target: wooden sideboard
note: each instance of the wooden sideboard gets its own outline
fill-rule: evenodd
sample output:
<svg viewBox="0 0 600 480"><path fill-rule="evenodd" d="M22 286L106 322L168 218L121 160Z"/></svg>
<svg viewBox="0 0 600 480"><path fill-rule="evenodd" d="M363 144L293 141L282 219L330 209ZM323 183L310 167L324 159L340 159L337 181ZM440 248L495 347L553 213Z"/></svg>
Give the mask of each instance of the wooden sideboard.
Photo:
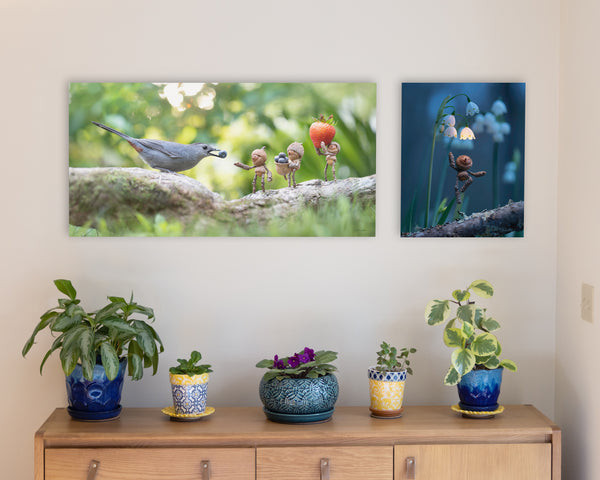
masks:
<svg viewBox="0 0 600 480"><path fill-rule="evenodd" d="M559 428L531 405L512 405L494 419L465 419L445 406L406 406L402 418L389 420L371 418L367 407L337 407L331 421L319 424L279 424L268 421L259 407L217 408L213 415L196 422L174 422L155 408L124 408L119 419L107 422L90 423L71 420L65 409L56 409L35 434L35 480L42 480L288 480L399 480L403 479L432 480L476 479L497 480L560 480L561 433Z"/></svg>

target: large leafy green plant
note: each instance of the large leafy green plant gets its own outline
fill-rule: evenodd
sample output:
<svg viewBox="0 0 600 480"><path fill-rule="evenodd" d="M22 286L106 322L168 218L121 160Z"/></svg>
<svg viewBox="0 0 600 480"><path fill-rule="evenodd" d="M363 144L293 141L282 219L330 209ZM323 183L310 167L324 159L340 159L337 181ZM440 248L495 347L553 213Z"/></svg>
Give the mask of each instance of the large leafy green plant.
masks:
<svg viewBox="0 0 600 480"><path fill-rule="evenodd" d="M452 294L453 299L445 300L433 300L428 303L425 310L425 317L429 325L437 325L447 321L443 335L444 344L455 349L451 356L451 365L444 379L444 385L456 385L462 377L474 369L492 369L503 367L511 371L517 371L516 363L508 359L500 360L502 349L497 337L492 333L500 328L500 324L493 318L487 315L487 309L477 305L471 299L471 295L475 294L482 298L491 298L494 292L491 284L485 280L475 280L464 290L454 290ZM452 304L457 304L455 316L451 318Z"/></svg>
<svg viewBox="0 0 600 480"><path fill-rule="evenodd" d="M135 317L144 317L149 321L154 321L153 309L134 303L132 294L129 302L121 297L108 296L108 305L92 313L87 313L81 306L75 289L69 280L59 279L54 282L59 291L68 297L58 299L58 305L44 313L22 350L23 357L29 352L39 332L48 328L56 338L41 362L40 374L46 361L54 351L59 350L62 369L66 375L70 375L77 364L81 362L84 378L92 380L94 367L98 359L105 368L107 377L112 380L117 377L120 358L126 356L128 360L128 373L134 381L142 378L144 368L153 367L153 376L158 369L159 353L164 351L161 339L153 328L146 320Z"/></svg>

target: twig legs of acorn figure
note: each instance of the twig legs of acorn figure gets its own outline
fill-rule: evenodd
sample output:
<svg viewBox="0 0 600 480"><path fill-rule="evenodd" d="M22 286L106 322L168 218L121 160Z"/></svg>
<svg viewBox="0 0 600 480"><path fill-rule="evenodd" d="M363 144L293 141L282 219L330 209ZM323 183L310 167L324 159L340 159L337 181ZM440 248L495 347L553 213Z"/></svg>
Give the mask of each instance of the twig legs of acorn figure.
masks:
<svg viewBox="0 0 600 480"><path fill-rule="evenodd" d="M251 158L253 165L252 167L236 162L234 165L245 170L255 169L255 174L252 183L253 188L252 193L256 193L256 180L259 175L261 178L261 183L262 191L265 192L265 177L266 175L268 183L272 181L272 173L266 166L267 156L264 146L260 149L256 149L251 153Z"/></svg>
<svg viewBox="0 0 600 480"><path fill-rule="evenodd" d="M317 150L318 154L326 156L326 162L324 172L324 180L327 181L327 171L329 166L331 166L333 181L336 181L335 165L337 161L337 155L340 151L340 145L336 142L332 142L328 145L321 141L321 149Z"/></svg>

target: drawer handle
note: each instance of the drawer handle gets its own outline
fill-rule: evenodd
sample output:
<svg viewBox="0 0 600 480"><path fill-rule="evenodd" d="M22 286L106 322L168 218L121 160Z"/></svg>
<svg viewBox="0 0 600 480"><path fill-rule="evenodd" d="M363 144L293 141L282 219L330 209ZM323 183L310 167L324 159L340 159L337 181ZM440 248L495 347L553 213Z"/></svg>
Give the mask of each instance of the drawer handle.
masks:
<svg viewBox="0 0 600 480"><path fill-rule="evenodd" d="M201 480L210 480L210 461L208 460L202 460L201 463Z"/></svg>
<svg viewBox="0 0 600 480"><path fill-rule="evenodd" d="M330 460L327 458L321 458L320 463L320 480L329 480L330 478Z"/></svg>
<svg viewBox="0 0 600 480"><path fill-rule="evenodd" d="M414 480L416 477L416 461L414 457L407 457L406 460L406 479L412 479Z"/></svg>
<svg viewBox="0 0 600 480"><path fill-rule="evenodd" d="M100 462L96 460L91 460L89 465L88 472L86 479L87 480L95 480L97 472L99 468L100 464Z"/></svg>

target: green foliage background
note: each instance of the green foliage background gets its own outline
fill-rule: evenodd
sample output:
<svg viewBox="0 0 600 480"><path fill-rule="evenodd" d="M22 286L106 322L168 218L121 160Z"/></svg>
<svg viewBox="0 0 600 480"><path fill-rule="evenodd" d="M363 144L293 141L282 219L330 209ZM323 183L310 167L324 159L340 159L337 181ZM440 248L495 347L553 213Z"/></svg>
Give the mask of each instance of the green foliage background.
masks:
<svg viewBox="0 0 600 480"><path fill-rule="evenodd" d="M167 84L139 83L72 83L70 87L69 130L69 166L74 167L147 167L132 148L118 136L105 132L90 122L95 121L106 124L136 138L152 138L187 143L199 142L210 143L228 152L227 159L207 158L186 173L227 199L238 198L252 192L253 173L232 166L237 161L250 165L251 151L266 145L269 157L268 166L273 172L273 182L267 184L268 189L284 188L288 183L274 171L273 158L293 141L302 142L305 148L302 166L296 176L298 182L323 177L324 158L317 155L308 134L313 117L334 115L337 131L335 139L342 146L337 165L338 178L367 176L375 173L375 145L376 85L372 83L240 83L196 84L201 89L187 96L184 92L181 106L173 105L165 95Z"/></svg>

